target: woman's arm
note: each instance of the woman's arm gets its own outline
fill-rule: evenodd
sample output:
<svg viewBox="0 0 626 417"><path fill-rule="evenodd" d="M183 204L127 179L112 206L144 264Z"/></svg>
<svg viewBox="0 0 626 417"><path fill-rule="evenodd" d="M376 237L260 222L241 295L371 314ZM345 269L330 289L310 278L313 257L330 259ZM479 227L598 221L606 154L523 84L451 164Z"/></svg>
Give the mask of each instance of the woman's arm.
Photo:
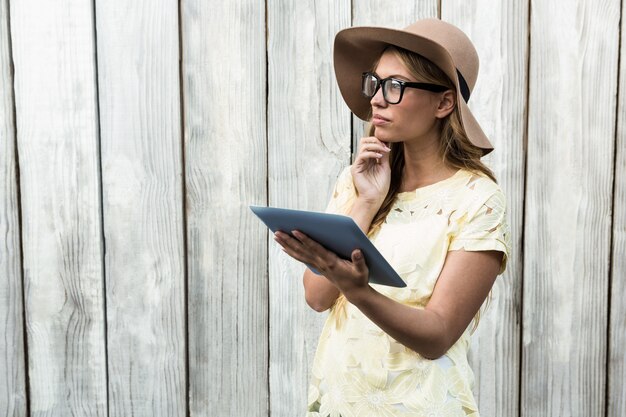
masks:
<svg viewBox="0 0 626 417"><path fill-rule="evenodd" d="M324 276L313 273L310 269L306 268L303 277L303 282L305 290L305 298L308 305L317 312L323 312L332 306L340 293L336 286ZM349 214L354 220L357 225L367 234L372 221L382 203L374 201L369 201L357 197L357 198Z"/></svg>
<svg viewBox="0 0 626 417"><path fill-rule="evenodd" d="M435 359L443 355L459 339L486 298L498 273L503 253L498 251L462 251L449 251L444 266L428 303L424 309L418 309L401 304L379 293L370 286L354 287L344 293L349 301L362 311L366 316L397 341L427 358Z"/></svg>
<svg viewBox="0 0 626 417"><path fill-rule="evenodd" d="M344 260L301 232L294 230L292 239L288 234L278 231L275 238L288 254L299 261L313 265L354 305L391 337L409 348L430 359L435 359L445 354L464 332L486 298L500 269L503 253L499 250L478 250L474 251L456 250L448 251L444 264L428 304L422 309L406 306L377 292L368 282L369 271L360 250L356 249L351 253L351 260Z"/></svg>

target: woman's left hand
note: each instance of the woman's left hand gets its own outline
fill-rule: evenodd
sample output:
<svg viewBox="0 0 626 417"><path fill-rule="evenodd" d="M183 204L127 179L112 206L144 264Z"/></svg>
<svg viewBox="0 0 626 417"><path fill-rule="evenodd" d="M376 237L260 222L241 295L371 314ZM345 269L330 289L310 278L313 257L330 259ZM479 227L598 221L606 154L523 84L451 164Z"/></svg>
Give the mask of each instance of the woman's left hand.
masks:
<svg viewBox="0 0 626 417"><path fill-rule="evenodd" d="M292 231L295 238L286 233L279 231L275 232L275 239L282 247L284 252L293 258L299 261L312 266L329 280L348 298L348 294L368 287L368 283L369 271L364 259L362 253L359 249L355 249L351 254L352 261L341 259L334 252L330 251L306 235L296 230Z"/></svg>

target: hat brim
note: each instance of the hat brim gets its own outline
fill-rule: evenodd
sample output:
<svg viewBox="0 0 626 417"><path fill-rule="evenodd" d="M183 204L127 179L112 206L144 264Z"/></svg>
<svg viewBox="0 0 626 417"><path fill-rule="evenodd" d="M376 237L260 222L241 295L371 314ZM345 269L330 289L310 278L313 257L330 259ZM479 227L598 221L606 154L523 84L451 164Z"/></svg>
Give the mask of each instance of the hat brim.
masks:
<svg viewBox="0 0 626 417"><path fill-rule="evenodd" d="M377 27L354 27L340 30L335 37L333 55L335 73L340 91L344 100L352 112L362 120L368 121L371 116L371 110L370 99L365 98L361 93L361 73L370 70L386 46L394 45L422 55L437 65L452 81L455 85L457 92L461 91L456 67L452 58L446 49L438 43L430 39L401 30ZM457 94L457 104L461 111L461 122L470 141L476 146L482 149L484 155L492 151L493 147L467 105L461 94Z"/></svg>

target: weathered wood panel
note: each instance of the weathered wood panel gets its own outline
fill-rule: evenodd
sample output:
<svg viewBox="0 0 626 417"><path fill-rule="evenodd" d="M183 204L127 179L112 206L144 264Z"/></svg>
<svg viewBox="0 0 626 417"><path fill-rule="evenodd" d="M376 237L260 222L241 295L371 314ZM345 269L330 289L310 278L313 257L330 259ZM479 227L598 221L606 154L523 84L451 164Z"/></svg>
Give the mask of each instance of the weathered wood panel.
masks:
<svg viewBox="0 0 626 417"><path fill-rule="evenodd" d="M332 62L332 46L336 32L350 25L350 1L316 2L311 0L295 2L267 1L268 37L268 170L269 205L274 206L324 211L339 172L350 161L350 137L349 114L336 84ZM270 407L272 416L283 417L305 414L311 366L321 329L327 313L317 314L305 302L302 281L304 266L283 253L270 234L269 254L270 344Z"/></svg>
<svg viewBox="0 0 626 417"><path fill-rule="evenodd" d="M617 80L619 0L597 2L573 1L533 1L531 5L530 28L530 77L527 179L525 217L521 416L605 416L606 375L607 305L610 249L615 117Z"/></svg>
<svg viewBox="0 0 626 417"><path fill-rule="evenodd" d="M13 1L10 6L12 50L15 67L15 108L19 155L26 321L28 337L30 408L31 416L105 416L107 412L107 390L106 381L101 224L98 166L98 141L92 3L88 1L58 1L53 4L33 1Z"/></svg>
<svg viewBox="0 0 626 417"><path fill-rule="evenodd" d="M98 45L98 69L102 165L104 234L106 247L105 263L107 306L109 392L109 416L187 416L185 356L185 289L182 145L180 99L178 1L96 1Z"/></svg>
<svg viewBox="0 0 626 417"><path fill-rule="evenodd" d="M9 29L8 1L0 0L0 235L2 239L0 247L0 335L5 335L0 343L0 415L11 417L19 417L26 416L27 410L25 375L25 356L24 352L22 275L19 212L19 190L16 154L13 85L13 77L11 73L11 63Z"/></svg>
<svg viewBox="0 0 626 417"><path fill-rule="evenodd" d="M521 327L522 247L524 184L524 142L526 125L528 26L528 1L510 1L503 2L444 0L441 5L441 18L461 28L470 38L476 47L480 61L479 75L468 105L494 146L494 151L482 159L494 172L499 184L507 198L507 219L512 237L512 252L507 262L507 271L496 280L493 288L492 299L488 305L483 304L479 327L473 335L469 355L469 363L475 374L474 393L482 416L512 416L518 414L519 398L519 373Z"/></svg>
<svg viewBox="0 0 626 417"><path fill-rule="evenodd" d="M438 0L427 0L423 1L405 0L394 1L392 8L388 1L380 0L352 0L352 15L353 17L352 26L375 26L401 29L422 18L433 17L438 17ZM352 131L352 155L351 162L356 157L360 140L367 132L368 127L366 123L351 113ZM344 102L343 106L347 108Z"/></svg>
<svg viewBox="0 0 626 417"><path fill-rule="evenodd" d="M401 28L422 17L439 15L464 29L475 43L482 61L478 81L470 105L497 150L484 160L493 168L507 196L513 249L506 274L496 282L493 301L472 339L470 361L476 377L475 392L482 415L573 416L626 414L626 309L626 136L624 132L624 82L618 83L619 1L537 2L517 2L403 1L390 4L379 0L328 2L283 2L273 1L124 3L97 1L95 16L90 2L61 2L49 7L36 1L0 1L0 234L4 237L0 265L0 415L26 416L28 386L32 416L187 416L303 416L312 359L326 314L316 314L305 304L301 278L305 267L283 254L247 206L253 204L324 210L335 180L363 133L364 123L351 116L338 91L332 66L332 45L336 32L347 26L373 25ZM529 107L526 111L526 64L530 60ZM27 329L27 346L23 346L23 319ZM99 167L103 177L101 214ZM102 161L97 160L100 128ZM108 386L105 360L108 335ZM15 99L11 61L15 63ZM524 139L528 112L528 148ZM189 268L186 292L185 261Z"/></svg>
<svg viewBox="0 0 626 417"><path fill-rule="evenodd" d="M189 358L190 410L192 416L267 416L269 412L268 369L268 325L267 229L248 208L248 204L265 205L267 201L265 15L263 2L252 0L234 2L187 1L182 3L183 75L185 119L185 150L186 154L189 284Z"/></svg>
<svg viewBox="0 0 626 417"><path fill-rule="evenodd" d="M626 267L626 31L623 24L626 18L626 9L622 6L621 14L622 20L620 37L621 42L617 118L617 124L615 148L614 188L612 217L612 259L609 294L610 309L609 316L610 320L608 328L608 357L607 370L608 374L607 399L607 417L621 417L626 415Z"/></svg>

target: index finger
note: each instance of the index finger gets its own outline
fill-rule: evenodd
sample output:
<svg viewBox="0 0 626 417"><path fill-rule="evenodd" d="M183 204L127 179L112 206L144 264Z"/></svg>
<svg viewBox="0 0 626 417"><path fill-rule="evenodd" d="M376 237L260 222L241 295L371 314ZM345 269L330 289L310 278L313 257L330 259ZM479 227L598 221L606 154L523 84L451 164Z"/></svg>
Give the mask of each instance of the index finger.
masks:
<svg viewBox="0 0 626 417"><path fill-rule="evenodd" d="M382 141L375 136L367 136L361 138L361 143L373 143L382 145L388 147L389 143L387 142Z"/></svg>

